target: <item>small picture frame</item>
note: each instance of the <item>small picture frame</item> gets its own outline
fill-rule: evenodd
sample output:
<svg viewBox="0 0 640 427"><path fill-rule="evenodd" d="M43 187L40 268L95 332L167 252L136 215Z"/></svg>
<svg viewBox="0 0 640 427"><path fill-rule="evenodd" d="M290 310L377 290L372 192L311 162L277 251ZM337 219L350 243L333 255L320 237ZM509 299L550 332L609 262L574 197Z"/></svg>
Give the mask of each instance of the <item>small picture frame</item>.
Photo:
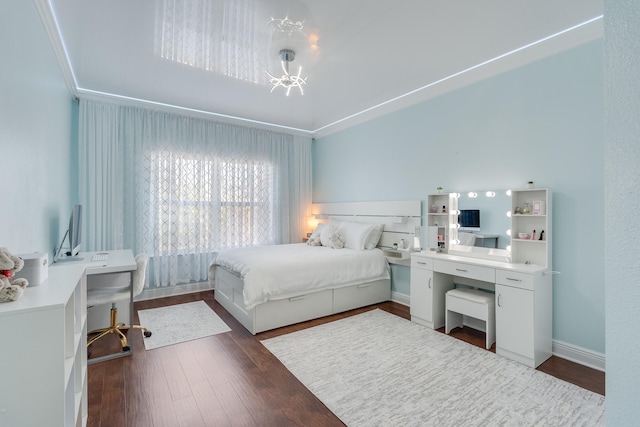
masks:
<svg viewBox="0 0 640 427"><path fill-rule="evenodd" d="M536 200L532 201L532 214L535 215L544 215L545 213L545 202L540 200Z"/></svg>

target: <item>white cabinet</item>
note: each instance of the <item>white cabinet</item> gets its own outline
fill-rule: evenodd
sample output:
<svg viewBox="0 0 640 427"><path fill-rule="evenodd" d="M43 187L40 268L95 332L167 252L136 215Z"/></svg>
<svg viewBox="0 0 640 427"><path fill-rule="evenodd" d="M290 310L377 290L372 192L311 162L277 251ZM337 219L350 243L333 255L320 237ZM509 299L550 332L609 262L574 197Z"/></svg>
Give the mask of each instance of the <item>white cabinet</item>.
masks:
<svg viewBox="0 0 640 427"><path fill-rule="evenodd" d="M85 426L87 419L86 284L85 265L50 267L47 281L38 286L27 287L22 297L17 301L0 304L0 335L3 341L3 349L0 353L0 365L4 370L0 388L0 425L16 427L25 426Z"/></svg>
<svg viewBox="0 0 640 427"><path fill-rule="evenodd" d="M446 245L449 235L449 228L451 221L452 210L457 210L457 199L448 193L444 194L433 194L428 196L427 201L428 217L427 222L427 226L435 230L435 242L429 241L429 249L446 249Z"/></svg>
<svg viewBox="0 0 640 427"><path fill-rule="evenodd" d="M516 272L497 270L496 299L496 353L535 368L551 356L552 352L552 293L551 281L548 274L539 273L535 274L524 274Z"/></svg>
<svg viewBox="0 0 640 427"><path fill-rule="evenodd" d="M410 297L410 308L411 320L415 322L434 329L437 329L444 326L445 320L444 299L446 291L453 288L453 282L447 278L443 276L434 277L433 266L433 260L415 253L411 258Z"/></svg>
<svg viewBox="0 0 640 427"><path fill-rule="evenodd" d="M500 342L500 349L522 355L533 355L533 293L532 291L501 285L496 285L496 334Z"/></svg>

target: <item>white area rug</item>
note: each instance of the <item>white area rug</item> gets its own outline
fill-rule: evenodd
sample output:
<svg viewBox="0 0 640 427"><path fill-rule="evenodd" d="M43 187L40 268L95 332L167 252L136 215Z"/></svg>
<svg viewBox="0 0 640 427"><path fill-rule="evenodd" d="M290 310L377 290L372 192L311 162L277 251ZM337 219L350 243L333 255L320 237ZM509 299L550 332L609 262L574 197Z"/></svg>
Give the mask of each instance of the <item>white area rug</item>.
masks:
<svg viewBox="0 0 640 427"><path fill-rule="evenodd" d="M199 301L152 309L138 311L140 323L152 332L152 336L144 339L145 348L148 350L231 331L225 322L203 301Z"/></svg>
<svg viewBox="0 0 640 427"><path fill-rule="evenodd" d="M374 310L365 313L301 331L262 341L265 346L315 395L348 426L591 426L604 425L604 397L546 374L383 311Z"/></svg>

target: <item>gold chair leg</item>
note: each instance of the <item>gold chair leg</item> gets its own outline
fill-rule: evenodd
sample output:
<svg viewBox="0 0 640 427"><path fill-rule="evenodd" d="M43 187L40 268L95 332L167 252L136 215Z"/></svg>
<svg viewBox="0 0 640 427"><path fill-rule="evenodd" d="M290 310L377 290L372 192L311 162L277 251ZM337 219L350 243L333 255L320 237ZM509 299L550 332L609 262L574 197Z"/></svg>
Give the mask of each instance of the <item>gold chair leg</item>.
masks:
<svg viewBox="0 0 640 427"><path fill-rule="evenodd" d="M151 336L151 332L146 328L140 325L135 325L129 326L124 323L118 323L117 316L117 309L113 303L110 313L110 326L106 328L101 328L88 332L88 336L98 334L98 335L87 341L87 348L96 341L105 336L110 334L114 334L119 338L123 351L129 351L128 341L126 335L131 328L140 329L142 330L145 337Z"/></svg>

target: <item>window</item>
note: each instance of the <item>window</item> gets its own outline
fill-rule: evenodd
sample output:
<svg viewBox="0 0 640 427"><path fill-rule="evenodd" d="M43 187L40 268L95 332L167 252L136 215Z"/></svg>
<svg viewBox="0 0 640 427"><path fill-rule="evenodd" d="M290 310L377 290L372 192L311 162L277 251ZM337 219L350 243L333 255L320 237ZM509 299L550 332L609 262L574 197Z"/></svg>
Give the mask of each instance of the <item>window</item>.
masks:
<svg viewBox="0 0 640 427"><path fill-rule="evenodd" d="M274 218L273 205L275 183L273 166L267 161L245 160L233 160L167 151L155 151L151 156L149 203L150 211L148 217L152 225L151 236L153 252L165 254L186 254L211 252L223 247L234 247L274 243L273 225Z"/></svg>

